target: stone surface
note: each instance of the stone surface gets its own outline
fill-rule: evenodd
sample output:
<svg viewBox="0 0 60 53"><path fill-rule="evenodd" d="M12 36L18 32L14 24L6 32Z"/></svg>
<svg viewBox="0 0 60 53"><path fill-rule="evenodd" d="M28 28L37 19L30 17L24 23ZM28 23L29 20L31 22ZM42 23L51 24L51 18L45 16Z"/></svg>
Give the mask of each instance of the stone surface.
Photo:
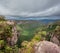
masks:
<svg viewBox="0 0 60 53"><path fill-rule="evenodd" d="M7 38L8 44L9 45L14 46L16 43L18 39L17 33L17 29L14 22L12 21L7 21L7 25L8 24L13 26L12 31L12 37L11 38L9 37Z"/></svg>
<svg viewBox="0 0 60 53"><path fill-rule="evenodd" d="M34 48L35 52L36 53L60 53L60 49L59 46L51 42L46 41L42 41L38 43L37 43Z"/></svg>
<svg viewBox="0 0 60 53"><path fill-rule="evenodd" d="M50 41L58 45L60 45L60 43L58 39L54 36L55 37L52 37Z"/></svg>

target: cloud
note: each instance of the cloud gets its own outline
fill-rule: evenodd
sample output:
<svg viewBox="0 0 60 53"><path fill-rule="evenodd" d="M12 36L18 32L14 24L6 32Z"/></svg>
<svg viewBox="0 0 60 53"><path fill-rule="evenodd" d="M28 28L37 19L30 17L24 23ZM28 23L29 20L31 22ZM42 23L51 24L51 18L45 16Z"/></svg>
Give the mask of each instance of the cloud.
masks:
<svg viewBox="0 0 60 53"><path fill-rule="evenodd" d="M60 15L60 0L0 0L0 15L13 15L24 16L22 17L26 16L24 17L37 16L49 16Z"/></svg>
<svg viewBox="0 0 60 53"><path fill-rule="evenodd" d="M0 5L0 15L3 15L10 14L10 10L6 9L6 8Z"/></svg>
<svg viewBox="0 0 60 53"><path fill-rule="evenodd" d="M60 15L60 5L56 5L58 6L54 6L50 8L43 11L38 12L34 13L30 13L29 15L27 12L27 16L50 16L54 15L52 16L56 15Z"/></svg>

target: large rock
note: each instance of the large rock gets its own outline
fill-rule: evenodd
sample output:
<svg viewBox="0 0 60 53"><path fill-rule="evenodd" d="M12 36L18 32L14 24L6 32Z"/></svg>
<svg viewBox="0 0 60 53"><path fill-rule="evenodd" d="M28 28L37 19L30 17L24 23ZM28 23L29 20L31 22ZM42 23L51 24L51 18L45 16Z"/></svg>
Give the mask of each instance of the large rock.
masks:
<svg viewBox="0 0 60 53"><path fill-rule="evenodd" d="M60 25L56 26L56 27L53 33L52 33L50 41L60 46Z"/></svg>
<svg viewBox="0 0 60 53"><path fill-rule="evenodd" d="M60 43L58 39L54 36L54 37L51 38L50 41L58 45L60 45Z"/></svg>
<svg viewBox="0 0 60 53"><path fill-rule="evenodd" d="M60 30L56 32L55 31L53 35L51 35L50 41L58 45L59 47L60 45Z"/></svg>
<svg viewBox="0 0 60 53"><path fill-rule="evenodd" d="M9 25L10 25L14 26L12 28L12 37L10 38L9 36L7 39L8 45L14 46L16 43L18 39L17 33L17 29L15 24L14 21L7 21L8 26Z"/></svg>
<svg viewBox="0 0 60 53"><path fill-rule="evenodd" d="M59 46L51 42L46 41L42 41L38 43L34 46L35 53L60 53L60 49Z"/></svg>

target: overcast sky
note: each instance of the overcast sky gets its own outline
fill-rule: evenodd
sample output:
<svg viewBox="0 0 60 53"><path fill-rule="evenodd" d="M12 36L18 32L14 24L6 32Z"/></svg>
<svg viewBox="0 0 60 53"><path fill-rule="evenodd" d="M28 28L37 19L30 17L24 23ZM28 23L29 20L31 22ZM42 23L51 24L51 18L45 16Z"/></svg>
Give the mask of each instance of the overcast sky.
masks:
<svg viewBox="0 0 60 53"><path fill-rule="evenodd" d="M33 16L51 16L60 15L60 0L0 0L0 15L16 15L28 17Z"/></svg>

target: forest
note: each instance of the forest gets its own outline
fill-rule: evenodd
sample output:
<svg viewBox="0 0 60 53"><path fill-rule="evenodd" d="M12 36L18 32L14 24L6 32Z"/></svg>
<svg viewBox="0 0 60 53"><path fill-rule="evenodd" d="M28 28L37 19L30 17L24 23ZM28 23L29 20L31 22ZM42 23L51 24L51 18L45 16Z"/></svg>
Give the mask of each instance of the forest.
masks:
<svg viewBox="0 0 60 53"><path fill-rule="evenodd" d="M46 41L54 43L58 46L60 47L60 20L51 21L49 20L45 20L50 22L46 23L44 21L36 20L18 20L20 21L14 20L7 20L6 21L5 16L0 16L0 53L35 53L35 52L34 48L36 44L42 41Z"/></svg>

